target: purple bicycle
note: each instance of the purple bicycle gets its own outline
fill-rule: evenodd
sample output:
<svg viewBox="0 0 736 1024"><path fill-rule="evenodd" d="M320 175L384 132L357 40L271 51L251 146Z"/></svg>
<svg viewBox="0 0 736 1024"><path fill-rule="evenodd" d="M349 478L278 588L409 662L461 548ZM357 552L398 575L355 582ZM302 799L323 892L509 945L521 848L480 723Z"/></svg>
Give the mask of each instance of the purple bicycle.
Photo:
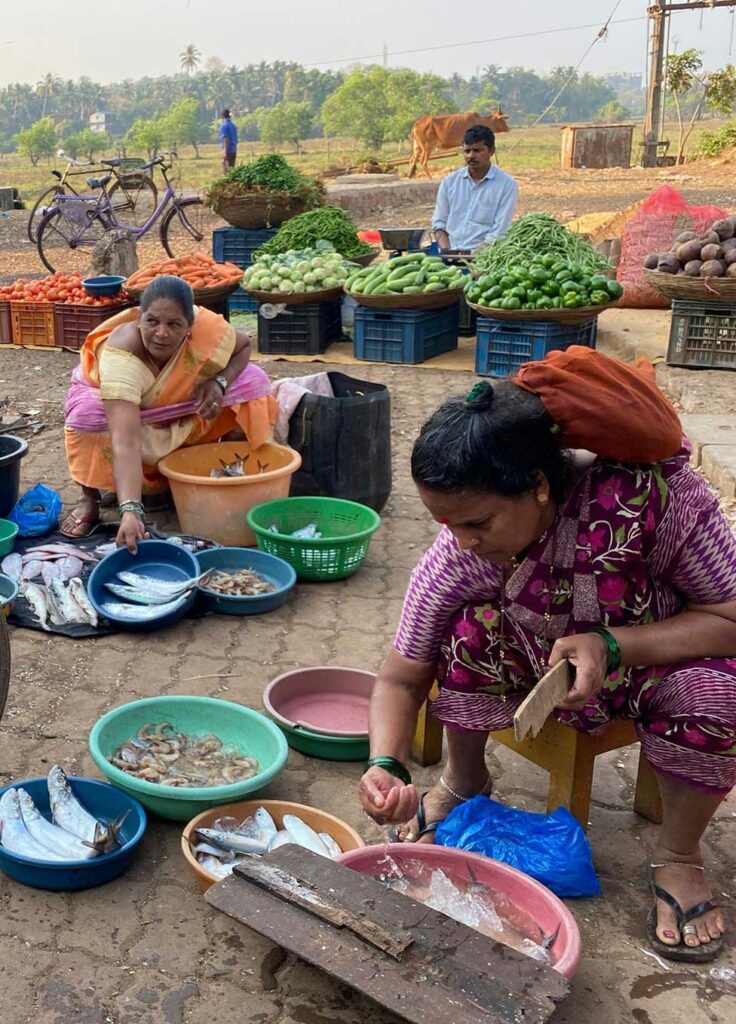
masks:
<svg viewBox="0 0 736 1024"><path fill-rule="evenodd" d="M108 230L123 230L137 241L145 237L159 220L160 241L169 257L181 256L192 250L193 244L201 242L220 221L205 204L201 195L178 195L168 177L176 154L168 154L168 158L162 155L138 168L141 173L159 167L166 186L149 217L139 227L118 219L116 210L106 186L113 180L113 175L86 179L90 188L97 191L95 195L75 194L58 194L37 227L37 247L41 261L50 272L86 273L89 269L93 249Z"/></svg>

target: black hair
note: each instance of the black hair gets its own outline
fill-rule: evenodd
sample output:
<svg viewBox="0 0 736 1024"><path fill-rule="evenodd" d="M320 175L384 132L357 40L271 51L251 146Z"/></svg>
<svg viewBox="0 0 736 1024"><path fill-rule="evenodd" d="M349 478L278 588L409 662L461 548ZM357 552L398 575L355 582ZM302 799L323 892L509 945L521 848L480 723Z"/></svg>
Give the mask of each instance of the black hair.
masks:
<svg viewBox="0 0 736 1024"><path fill-rule="evenodd" d="M537 396L517 386L510 380L475 385L468 397L453 397L444 402L424 424L412 451L411 472L416 484L437 492L485 491L509 497L529 492L538 486L541 473L548 480L552 497L558 504L564 500L571 462L569 453L559 445L552 420Z"/></svg>
<svg viewBox="0 0 736 1024"><path fill-rule="evenodd" d="M222 110L221 117L224 118L229 118L230 116L230 111L227 107Z"/></svg>
<svg viewBox="0 0 736 1024"><path fill-rule="evenodd" d="M480 143L491 149L495 148L495 136L493 132L489 127L480 124L476 124L467 129L463 138L463 144L467 146Z"/></svg>
<svg viewBox="0 0 736 1024"><path fill-rule="evenodd" d="M140 299L140 307L142 312L146 312L153 302L160 299L165 299L175 302L180 308L187 322L191 325L195 318L193 291L190 285L181 278L171 275L162 275L157 277L147 286Z"/></svg>

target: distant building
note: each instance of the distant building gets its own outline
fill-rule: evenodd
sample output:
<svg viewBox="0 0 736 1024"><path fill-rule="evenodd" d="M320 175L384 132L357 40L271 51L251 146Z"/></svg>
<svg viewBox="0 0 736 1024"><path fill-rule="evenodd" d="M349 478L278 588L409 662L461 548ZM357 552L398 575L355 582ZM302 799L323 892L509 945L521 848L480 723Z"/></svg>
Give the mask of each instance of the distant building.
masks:
<svg viewBox="0 0 736 1024"><path fill-rule="evenodd" d="M89 128L93 131L110 135L114 134L117 126L117 116L111 112L98 111L91 114L89 118Z"/></svg>

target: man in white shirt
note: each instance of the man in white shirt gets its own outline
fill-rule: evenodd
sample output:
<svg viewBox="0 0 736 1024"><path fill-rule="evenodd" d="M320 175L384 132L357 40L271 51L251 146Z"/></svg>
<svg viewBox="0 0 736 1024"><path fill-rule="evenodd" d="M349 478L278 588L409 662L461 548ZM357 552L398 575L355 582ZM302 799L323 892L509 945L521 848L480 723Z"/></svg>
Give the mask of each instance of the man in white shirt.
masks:
<svg viewBox="0 0 736 1024"><path fill-rule="evenodd" d="M495 151L495 137L491 129L483 125L474 125L466 131L463 141L463 153L466 166L448 175L440 182L432 224L440 250L475 250L481 245L495 240L503 235L511 223L518 199L518 186L512 177L490 163Z"/></svg>

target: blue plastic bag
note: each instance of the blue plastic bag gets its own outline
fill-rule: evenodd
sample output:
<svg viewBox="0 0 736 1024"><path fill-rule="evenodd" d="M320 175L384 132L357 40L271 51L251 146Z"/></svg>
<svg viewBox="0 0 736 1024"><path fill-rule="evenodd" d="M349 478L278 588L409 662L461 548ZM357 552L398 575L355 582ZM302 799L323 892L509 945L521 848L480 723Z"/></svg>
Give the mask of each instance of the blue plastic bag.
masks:
<svg viewBox="0 0 736 1024"><path fill-rule="evenodd" d="M19 526L19 536L24 537L42 536L54 530L58 522L62 506L61 497L57 492L43 484L37 484L22 495L9 515L9 519Z"/></svg>
<svg viewBox="0 0 736 1024"><path fill-rule="evenodd" d="M549 815L529 812L506 806L485 796L478 796L455 808L437 827L435 840L438 844L484 855L512 866L536 879L561 897L587 897L600 895L601 890L593 864L590 845L580 824L567 809L561 807Z"/></svg>

